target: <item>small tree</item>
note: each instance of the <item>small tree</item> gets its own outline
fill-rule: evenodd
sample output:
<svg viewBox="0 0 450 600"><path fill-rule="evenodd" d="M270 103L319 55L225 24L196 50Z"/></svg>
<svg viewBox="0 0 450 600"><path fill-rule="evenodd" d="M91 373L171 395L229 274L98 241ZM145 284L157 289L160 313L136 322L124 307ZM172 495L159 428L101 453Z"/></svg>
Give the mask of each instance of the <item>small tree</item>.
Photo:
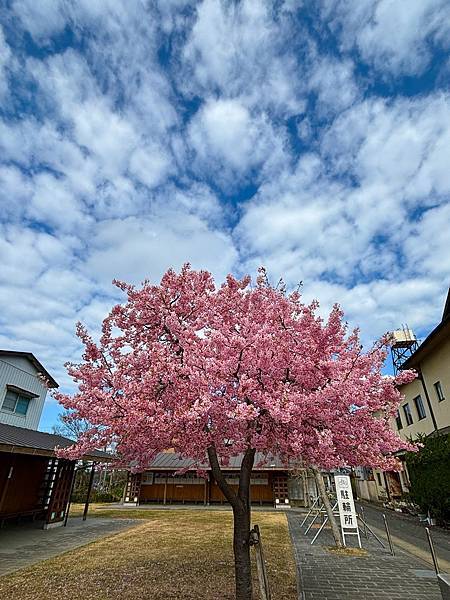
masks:
<svg viewBox="0 0 450 600"><path fill-rule="evenodd" d="M252 591L250 564L250 479L257 451L278 455L286 461L301 458L305 464L326 468L361 464L395 469L398 463L389 453L408 446L388 427L388 419L395 411L400 399L393 377L382 377L381 370L386 354L384 339L368 352L362 352L357 330L348 334L340 308L336 304L326 322L316 315L317 303L303 305L298 291L290 294L270 286L262 269L253 288L249 276L239 281L230 275L221 287L216 287L210 273L193 271L186 265L179 274L169 269L158 286L146 281L140 289L117 281L117 286L127 294L127 303L114 307L104 321L100 342L96 344L80 324L76 330L85 347L82 365L68 364L68 370L80 389L74 396L57 394L58 400L78 418L88 420L92 426L65 455L76 457L93 448L114 442L122 463L133 465L134 471L143 470L158 452L171 448L201 465L208 460L216 482L233 509L236 599L250 600ZM222 468L232 457L240 454L242 458L237 491L226 481ZM397 383L410 381L415 375L404 371L397 379Z"/></svg>
<svg viewBox="0 0 450 600"><path fill-rule="evenodd" d="M80 435L85 432L90 428L90 424L85 419L79 419L70 411L67 410L57 416L58 423L52 427L52 433L66 437L75 441L79 439Z"/></svg>

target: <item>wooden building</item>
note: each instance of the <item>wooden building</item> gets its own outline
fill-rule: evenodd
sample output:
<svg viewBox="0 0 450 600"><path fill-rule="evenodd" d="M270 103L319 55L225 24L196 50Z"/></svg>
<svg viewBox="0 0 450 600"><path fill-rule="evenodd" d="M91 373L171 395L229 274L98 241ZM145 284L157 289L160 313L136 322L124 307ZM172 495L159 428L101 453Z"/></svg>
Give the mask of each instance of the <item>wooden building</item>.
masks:
<svg viewBox="0 0 450 600"><path fill-rule="evenodd" d="M22 428L37 430L43 409L48 387L55 388L59 385L32 353L6 350L0 350L0 422ZM47 381L46 385L43 380Z"/></svg>
<svg viewBox="0 0 450 600"><path fill-rule="evenodd" d="M72 440L61 436L37 431L48 387L58 387L57 383L49 373L32 353L6 350L0 350L0 525L9 519L20 519L26 517L43 520L45 528L63 524L66 517L75 470L76 462L57 458L54 447L66 447L73 444ZM92 461L104 461L110 458L106 453L95 451L84 459Z"/></svg>
<svg viewBox="0 0 450 600"><path fill-rule="evenodd" d="M62 525L66 516L75 472L76 462L57 458L55 452L55 446L63 448L73 444L73 441L65 437L0 423L0 524L9 519L17 519L27 517L42 520L45 528ZM108 455L100 451L95 451L84 458L91 461L104 461Z"/></svg>
<svg viewBox="0 0 450 600"><path fill-rule="evenodd" d="M193 461L181 458L178 454L171 452L164 452L157 455L153 461L143 473L129 474L124 496L124 504L131 503L135 504L152 503L170 504L179 503L216 504L227 503L225 499L213 477L209 465L201 466L206 473L206 477L199 476L193 466ZM253 504L280 504L284 505L289 504L289 469L276 458L268 460L257 454L251 480L251 500ZM228 482L237 489L240 463L243 457L232 458L228 467L223 467ZM187 470L182 475L179 470Z"/></svg>

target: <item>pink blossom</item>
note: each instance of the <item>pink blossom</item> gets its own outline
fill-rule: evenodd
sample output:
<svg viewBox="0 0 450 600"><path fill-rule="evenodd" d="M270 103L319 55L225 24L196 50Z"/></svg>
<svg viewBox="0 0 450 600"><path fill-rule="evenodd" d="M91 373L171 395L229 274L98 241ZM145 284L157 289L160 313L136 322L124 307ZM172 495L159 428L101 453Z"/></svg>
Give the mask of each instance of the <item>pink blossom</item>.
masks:
<svg viewBox="0 0 450 600"><path fill-rule="evenodd" d="M287 461L297 460L327 468L356 465L390 468L398 465L392 454L402 448L413 449L390 429L388 420L395 412L401 398L396 386L412 380L416 374L407 370L395 378L381 375L387 351L385 338L364 353L357 331L347 331L341 308L335 305L326 321L315 314L319 303L303 304L299 292L289 295L268 285L265 271L260 271L256 286L252 287L249 277L239 280L230 275L220 287L216 287L210 272L193 270L186 264L179 274L169 269L157 286L145 281L140 289L121 282L115 284L128 296L125 304L115 306L104 321L101 340L97 345L81 325L76 328L85 348L82 364L68 364L68 372L78 385L78 392L72 396L56 393L57 399L78 418L86 419L92 426L73 448L59 452L73 459L93 448L113 443L120 461L136 470L144 468L156 453L170 448L200 464L205 464L208 448L214 446L222 463L249 448L280 456Z"/></svg>

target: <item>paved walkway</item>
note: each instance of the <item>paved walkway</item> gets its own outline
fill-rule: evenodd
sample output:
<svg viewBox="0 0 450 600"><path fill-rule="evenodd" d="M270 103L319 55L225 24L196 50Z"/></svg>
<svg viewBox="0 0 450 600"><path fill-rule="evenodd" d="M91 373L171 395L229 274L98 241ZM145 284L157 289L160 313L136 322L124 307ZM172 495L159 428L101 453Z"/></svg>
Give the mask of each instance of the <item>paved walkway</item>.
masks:
<svg viewBox="0 0 450 600"><path fill-rule="evenodd" d="M390 532L395 546L415 555L432 565L432 562L424 524L419 523L418 518L406 514L400 513L371 504L367 502L358 502L357 505L364 510L365 519L370 527L374 527L375 533L384 532L384 526L382 518L384 512L388 521ZM440 527L431 527L431 534L441 570L450 573L450 531L444 529Z"/></svg>
<svg viewBox="0 0 450 600"><path fill-rule="evenodd" d="M137 521L130 519L88 518L84 523L81 518L70 518L66 527L60 527L46 530L41 529L42 525L37 523L32 524L12 525L0 530L0 575L4 575L39 562L46 559L51 558L78 547L85 545L108 535L118 532L136 525Z"/></svg>
<svg viewBox="0 0 450 600"><path fill-rule="evenodd" d="M368 552L368 556L338 556L328 551L326 546L333 546L333 541L329 530L324 530L313 546L309 544L317 529L312 529L306 538L300 526L303 516L295 511L287 515L297 563L300 592L299 599L305 600L442 600L435 574L426 563L401 551L397 551L394 557L379 545L374 538L362 539L363 546Z"/></svg>

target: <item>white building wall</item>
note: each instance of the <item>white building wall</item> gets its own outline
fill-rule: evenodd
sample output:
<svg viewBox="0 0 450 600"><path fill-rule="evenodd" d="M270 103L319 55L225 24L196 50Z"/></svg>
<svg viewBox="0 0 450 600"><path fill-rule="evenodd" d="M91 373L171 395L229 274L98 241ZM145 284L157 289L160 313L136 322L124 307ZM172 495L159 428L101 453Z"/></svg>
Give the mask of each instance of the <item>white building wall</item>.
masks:
<svg viewBox="0 0 450 600"><path fill-rule="evenodd" d="M4 356L0 358L0 423L37 430L44 405L47 389L40 379L37 371L30 361L22 357ZM16 414L1 409L7 390L7 385L12 385L37 395L38 397L31 399L26 416Z"/></svg>

